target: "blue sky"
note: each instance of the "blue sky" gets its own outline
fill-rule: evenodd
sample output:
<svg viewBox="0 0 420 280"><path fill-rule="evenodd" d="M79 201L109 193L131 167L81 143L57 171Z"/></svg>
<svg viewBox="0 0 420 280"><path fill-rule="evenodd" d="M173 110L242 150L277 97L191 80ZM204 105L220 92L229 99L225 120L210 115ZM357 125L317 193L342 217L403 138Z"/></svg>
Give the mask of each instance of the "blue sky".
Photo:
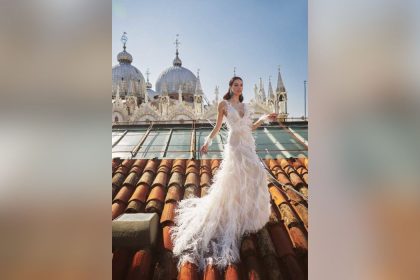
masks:
<svg viewBox="0 0 420 280"><path fill-rule="evenodd" d="M268 80L270 75L274 89L277 82L277 71L279 64L289 98L288 109L290 116L300 116L304 114L303 81L307 79L307 0L286 1L282 0L216 0L210 1L188 0L161 0L145 1L113 0L112 19L112 65L117 64L116 55L122 50L121 35L125 31L128 37L127 49L133 56L133 65L140 69L146 79L146 68L150 69L150 80L155 88L156 79L163 70L172 65L175 54L175 44L176 34L179 34L180 45L179 51L183 66L195 73L200 69L200 79L205 94L210 100L214 99L214 86L219 85L220 98L227 90L229 80L233 75L233 68L236 67L236 73L244 79L244 91L245 103L254 97L253 87L262 77L266 93L268 92Z"/></svg>

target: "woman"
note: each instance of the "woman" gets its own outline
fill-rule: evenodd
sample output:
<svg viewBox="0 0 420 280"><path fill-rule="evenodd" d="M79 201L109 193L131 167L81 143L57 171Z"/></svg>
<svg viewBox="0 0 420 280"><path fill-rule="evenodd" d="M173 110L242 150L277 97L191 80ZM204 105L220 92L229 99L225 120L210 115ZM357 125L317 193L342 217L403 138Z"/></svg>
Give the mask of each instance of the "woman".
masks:
<svg viewBox="0 0 420 280"><path fill-rule="evenodd" d="M179 257L177 267L179 271L184 261L196 264L199 270L203 270L207 264L212 264L221 270L231 263L238 263L240 259L239 251L241 239L244 234L254 233L261 229L269 219L270 213L270 196L268 190L265 170L261 164L255 149L255 141L252 135L252 131L259 127L261 123L276 119L277 113L266 114L253 123L251 110L244 104L242 95L243 83L241 77L233 77L229 83L229 90L218 105L218 113L216 125L208 136L200 149L200 153L207 153L208 147L221 128L223 119L225 116L228 129L227 143L224 145L223 158L219 168L213 176L213 182L206 196L181 200L175 210L175 224L170 230L174 256Z"/></svg>

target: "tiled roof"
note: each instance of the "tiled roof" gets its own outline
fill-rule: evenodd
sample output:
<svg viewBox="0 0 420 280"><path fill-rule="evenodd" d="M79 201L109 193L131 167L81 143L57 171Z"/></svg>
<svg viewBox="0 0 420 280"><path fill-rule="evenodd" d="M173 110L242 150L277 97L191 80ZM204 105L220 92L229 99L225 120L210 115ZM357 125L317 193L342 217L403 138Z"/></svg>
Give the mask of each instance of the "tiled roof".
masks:
<svg viewBox="0 0 420 280"><path fill-rule="evenodd" d="M178 201L190 197L201 197L206 195L213 175L221 163L221 159L203 159L199 160L189 159L130 159L122 160L117 158L112 160L112 220L125 213L157 213L160 218L160 231L157 249L145 249L132 251L128 249L114 248L112 265L113 271L113 279L299 279L307 279L308 227L308 201L293 190L298 191L307 198L308 192L308 158L270 159L263 160L277 179L284 187L268 182L267 187L272 199L272 212L269 223L257 233L242 237L241 262L230 266L221 275L215 267L208 266L204 272L198 273L194 264L185 264L178 273L176 267L176 260L172 254L172 244L169 234L169 229L174 223L174 209Z"/></svg>

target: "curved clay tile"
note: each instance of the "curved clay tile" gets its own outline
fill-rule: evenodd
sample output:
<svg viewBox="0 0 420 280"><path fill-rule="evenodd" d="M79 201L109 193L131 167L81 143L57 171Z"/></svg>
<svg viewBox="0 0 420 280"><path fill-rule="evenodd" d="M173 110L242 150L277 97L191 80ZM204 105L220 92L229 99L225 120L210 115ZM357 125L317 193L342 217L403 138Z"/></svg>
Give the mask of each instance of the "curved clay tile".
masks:
<svg viewBox="0 0 420 280"><path fill-rule="evenodd" d="M171 251L173 250L173 246L172 241L170 237L169 231L170 229L170 225L167 225L163 227L163 232L162 230L163 238L163 245L165 249Z"/></svg>
<svg viewBox="0 0 420 280"><path fill-rule="evenodd" d="M171 185L173 186L169 187L165 200L165 203L170 202L176 202L181 200L183 195L181 187L180 187L176 185Z"/></svg>
<svg viewBox="0 0 420 280"><path fill-rule="evenodd" d="M174 222L175 215L175 211L174 211L176 206L176 202L169 202L165 203L163 211L161 216L160 223L170 222Z"/></svg>
<svg viewBox="0 0 420 280"><path fill-rule="evenodd" d="M145 212L153 212L162 213L164 201L165 194L165 190L162 186L157 186L152 189L146 202Z"/></svg>
<svg viewBox="0 0 420 280"><path fill-rule="evenodd" d="M138 181L139 179L139 175L137 173L133 172L131 172L124 181L123 183L123 187L124 186L134 187Z"/></svg>
<svg viewBox="0 0 420 280"><path fill-rule="evenodd" d="M124 249L120 248L122 249L118 249L113 252L112 263L112 279L119 280L125 280L128 268L128 265L131 259L132 255L132 254L129 249Z"/></svg>
<svg viewBox="0 0 420 280"><path fill-rule="evenodd" d="M180 270L179 272L178 279L187 280L198 280L199 278L197 267L196 265L188 262L187 262L182 265Z"/></svg>
<svg viewBox="0 0 420 280"><path fill-rule="evenodd" d="M140 250L135 253L132 259L128 272L126 280L148 279L150 278L152 269L152 255L150 249L146 249L144 250Z"/></svg>
<svg viewBox="0 0 420 280"><path fill-rule="evenodd" d="M164 172L168 174L170 173L172 167L173 159L162 159L162 160L159 166L158 171L159 172Z"/></svg>
<svg viewBox="0 0 420 280"><path fill-rule="evenodd" d="M156 174L158 165L159 164L159 160L155 159L149 159L147 162L147 163L143 171L143 172L147 172L148 171L154 173L152 174Z"/></svg>
<svg viewBox="0 0 420 280"><path fill-rule="evenodd" d="M114 219L123 213L124 213L125 207L126 209L126 204L120 201L118 201L112 204L112 220Z"/></svg>
<svg viewBox="0 0 420 280"><path fill-rule="evenodd" d="M146 203L152 200L156 200L161 202L162 203L164 202L165 194L165 190L164 188L160 186L155 186L157 187L152 188L150 193L147 199Z"/></svg>
<svg viewBox="0 0 420 280"><path fill-rule="evenodd" d="M179 186L177 187L182 187L184 179L184 177L182 173L178 172L173 172L171 176L170 177L168 184L168 188L174 185Z"/></svg>
<svg viewBox="0 0 420 280"><path fill-rule="evenodd" d="M209 190L210 187L206 185L205 185L201 187L201 197L203 197L208 194Z"/></svg>
<svg viewBox="0 0 420 280"><path fill-rule="evenodd" d="M185 187L192 186L196 187L196 189L199 185L199 177L197 173L195 172L190 172L189 174L188 172L185 182Z"/></svg>
<svg viewBox="0 0 420 280"><path fill-rule="evenodd" d="M149 192L149 188L150 189L147 184L143 184L143 183L139 185L138 185L132 195L129 201L137 200L144 203L146 202L147 196Z"/></svg>
<svg viewBox="0 0 420 280"><path fill-rule="evenodd" d="M155 267L153 278L153 279L160 280L173 279L177 279L177 275L178 273L176 265L176 262L172 252L167 250L161 250L161 253L159 254L159 258Z"/></svg>
<svg viewBox="0 0 420 280"><path fill-rule="evenodd" d="M127 204L130 198L134 191L134 188L126 186L123 186L119 191L115 198L114 198L113 202L120 201Z"/></svg>
<svg viewBox="0 0 420 280"><path fill-rule="evenodd" d="M144 184L148 186L151 186L152 183L155 175L153 174L156 174L150 171L146 171L148 172L143 173L138 182L137 185Z"/></svg>
<svg viewBox="0 0 420 280"><path fill-rule="evenodd" d="M194 185L190 185L186 187L185 187L183 199L191 198L194 197L198 197L199 193L198 187L197 187Z"/></svg>
<svg viewBox="0 0 420 280"><path fill-rule="evenodd" d="M152 188L157 187L155 186L160 186L166 188L167 185L168 173L164 172L166 171L160 171L162 172L158 172L152 184Z"/></svg>
<svg viewBox="0 0 420 280"><path fill-rule="evenodd" d="M216 170L218 170L220 166L221 161L218 159L212 159L211 162L211 170L213 175L215 174Z"/></svg>
<svg viewBox="0 0 420 280"><path fill-rule="evenodd" d="M218 280L222 279L220 273L217 268L216 266L208 264L205 268L203 272L205 280Z"/></svg>
<svg viewBox="0 0 420 280"><path fill-rule="evenodd" d="M205 172L200 175L200 187L204 187L205 186L210 187L211 182L211 178L209 173Z"/></svg>
<svg viewBox="0 0 420 280"><path fill-rule="evenodd" d="M256 238L258 247L259 256L261 256L264 264L264 269L267 275L268 279L284 279L284 275L282 274L278 263L277 258L278 257L271 239L266 227L265 227L258 231Z"/></svg>
<svg viewBox="0 0 420 280"><path fill-rule="evenodd" d="M238 280L242 279L241 275L241 271L239 265L235 264L231 264L229 265L228 265L225 271L224 279L227 280Z"/></svg>
<svg viewBox="0 0 420 280"><path fill-rule="evenodd" d="M131 167L134 162L134 160L131 160L127 159L123 161L116 171L116 173L120 173L126 175L127 175Z"/></svg>
<svg viewBox="0 0 420 280"><path fill-rule="evenodd" d="M177 172L183 174L185 173L186 163L186 159L175 159L173 163L173 164L172 168L171 173Z"/></svg>
<svg viewBox="0 0 420 280"><path fill-rule="evenodd" d="M139 213L144 212L145 203L135 200L133 200L129 202L127 207L125 211L127 213Z"/></svg>
<svg viewBox="0 0 420 280"><path fill-rule="evenodd" d="M204 173L208 173L211 174L211 159L202 159L200 162L200 174Z"/></svg>

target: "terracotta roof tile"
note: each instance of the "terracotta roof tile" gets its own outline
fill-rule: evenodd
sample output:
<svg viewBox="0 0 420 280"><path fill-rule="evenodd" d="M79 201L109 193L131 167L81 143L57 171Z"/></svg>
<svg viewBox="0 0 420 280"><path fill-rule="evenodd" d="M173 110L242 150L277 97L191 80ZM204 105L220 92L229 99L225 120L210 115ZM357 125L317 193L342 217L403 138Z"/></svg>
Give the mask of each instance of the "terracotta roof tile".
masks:
<svg viewBox="0 0 420 280"><path fill-rule="evenodd" d="M126 178L123 183L123 186L127 186L134 187L138 181L139 179L139 175L135 172L131 172L133 173L129 173L129 174Z"/></svg>
<svg viewBox="0 0 420 280"><path fill-rule="evenodd" d="M212 173L214 176L215 171L219 169L221 161L221 160L216 159L212 159L211 162L211 167Z"/></svg>
<svg viewBox="0 0 420 280"><path fill-rule="evenodd" d="M177 279L178 271L177 271L175 259L172 253L172 252L166 250L162 250L161 254L159 254L157 262L155 266L155 268L153 278L155 280L160 280Z"/></svg>
<svg viewBox="0 0 420 280"><path fill-rule="evenodd" d="M126 204L122 202L118 201L112 204L112 219L114 219L123 213L124 213L125 207L126 209Z"/></svg>
<svg viewBox="0 0 420 280"><path fill-rule="evenodd" d="M186 165L186 160L184 159L175 159L173 163L172 170L172 172L177 172L183 174L185 173Z"/></svg>
<svg viewBox="0 0 420 280"><path fill-rule="evenodd" d="M211 164L211 159L202 159L200 162L200 174L204 173L208 173L210 174L212 173L211 169L212 171Z"/></svg>
<svg viewBox="0 0 420 280"><path fill-rule="evenodd" d="M131 167L134 162L134 160L127 159L123 161L118 168L117 167L116 173L120 173L124 175L127 175Z"/></svg>
<svg viewBox="0 0 420 280"><path fill-rule="evenodd" d="M277 260L277 255L272 241L266 227L262 228L257 234L256 239L257 240L259 256L261 256L263 264L264 262L265 271L267 274L268 279L284 279Z"/></svg>
<svg viewBox="0 0 420 280"><path fill-rule="evenodd" d="M276 187L270 184L271 185L270 190L271 195L277 206L281 216L281 218L287 227L291 238L295 246L302 254L306 253L308 249L307 240L305 233L301 225L301 221L297 218L292 209L280 192Z"/></svg>
<svg viewBox="0 0 420 280"><path fill-rule="evenodd" d="M163 229L162 234L163 232L163 245L166 250L172 251L173 247L173 245L170 236L169 232L170 228L170 225L166 225L168 226L164 226Z"/></svg>
<svg viewBox="0 0 420 280"><path fill-rule="evenodd" d="M188 262L182 265L180 270L178 279L181 280L198 280L199 278L197 267L195 264L189 263Z"/></svg>
<svg viewBox="0 0 420 280"><path fill-rule="evenodd" d="M121 164L122 160L119 158L113 158L112 161L112 176L114 176L115 172L120 164Z"/></svg>
<svg viewBox="0 0 420 280"><path fill-rule="evenodd" d="M127 207L125 211L127 213L139 213L144 212L145 207L145 203L137 200L133 200L129 202Z"/></svg>
<svg viewBox="0 0 420 280"><path fill-rule="evenodd" d="M131 265L129 268L126 280L148 279L150 278L151 273L152 257L151 253L149 249L145 249L147 250L140 250L135 253L132 259Z"/></svg>
<svg viewBox="0 0 420 280"><path fill-rule="evenodd" d="M173 163L174 160L172 159L162 159L158 169L158 172L164 172L168 174L170 173Z"/></svg>
<svg viewBox="0 0 420 280"><path fill-rule="evenodd" d="M167 173L164 171L160 172L159 171L155 178L152 184L152 187L159 186L166 188L167 184L168 177L168 173Z"/></svg>
<svg viewBox="0 0 420 280"><path fill-rule="evenodd" d="M137 185L141 184L145 184L149 186L151 186L151 185L153 181L155 176L155 172L149 171L147 171L143 173L138 182Z"/></svg>
<svg viewBox="0 0 420 280"><path fill-rule="evenodd" d="M222 278L221 274L218 270L214 265L207 265L205 268L203 273L204 275L203 279L206 280L221 280Z"/></svg>
<svg viewBox="0 0 420 280"><path fill-rule="evenodd" d="M200 176L200 187L204 187L205 186L209 187L211 183L211 177L209 173L205 172L203 172Z"/></svg>
<svg viewBox="0 0 420 280"><path fill-rule="evenodd" d="M148 185L143 183L140 183L135 189L129 201L131 201L130 202L134 200L145 203L150 189Z"/></svg>
<svg viewBox="0 0 420 280"><path fill-rule="evenodd" d="M241 271L239 265L235 264L229 264L225 271L224 279L227 280L238 280L242 279L241 275Z"/></svg>
<svg viewBox="0 0 420 280"><path fill-rule="evenodd" d="M133 193L135 188L127 186L123 186L119 191L115 198L114 198L113 202L120 201L126 204L128 203L128 201Z"/></svg>
<svg viewBox="0 0 420 280"><path fill-rule="evenodd" d="M153 173L154 175L157 171L157 168L159 164L159 160L155 159L152 159L148 160L146 165L143 171L143 172L147 172L148 171Z"/></svg>
<svg viewBox="0 0 420 280"><path fill-rule="evenodd" d="M170 187L174 185L181 187L183 186L184 178L184 177L183 173L177 172L173 172L171 176L170 177L168 184L168 187Z"/></svg>
<svg viewBox="0 0 420 280"><path fill-rule="evenodd" d="M271 196L273 205L269 223L257 233L249 235L243 237L240 251L241 259L239 263L230 265L223 274L212 266L208 266L203 273L198 273L196 266L192 264L184 264L179 274L176 268L176 260L171 251L173 246L169 234L169 229L173 224L175 216L174 210L177 203L182 199L193 197L202 197L206 195L211 184L211 179L220 167L221 159L215 159L196 160L190 159L160 160L156 159L124 160L113 159L113 191L112 220L125 212L157 212L160 217L161 227L158 250L149 252L147 257L144 253L125 251L115 251L113 257L113 279L125 279L136 276L140 279L146 279L138 273L148 273L148 279L222 279L278 279L307 279L307 227L308 221L307 202L294 192L286 188L282 189L271 184L267 186ZM306 179L307 173L307 158L295 159L297 160L267 159L265 161L281 183L295 188L300 186L300 191L307 189ZM148 257L149 265L145 258Z"/></svg>
<svg viewBox="0 0 420 280"><path fill-rule="evenodd" d="M163 209L164 200L165 196L165 188L159 185L157 185L151 190L148 198L146 202L145 212L154 212L161 213Z"/></svg>
<svg viewBox="0 0 420 280"><path fill-rule="evenodd" d="M181 188L176 185L172 185L174 186L169 187L165 200L165 202L177 201L181 200L183 196L183 192Z"/></svg>
<svg viewBox="0 0 420 280"><path fill-rule="evenodd" d="M170 222L174 222L175 213L174 211L176 206L176 202L171 202L173 201L165 203L163 211L161 217L160 221L161 223Z"/></svg>
<svg viewBox="0 0 420 280"><path fill-rule="evenodd" d="M183 199L185 199L195 197L199 197L200 193L198 189L195 185L191 185L187 187L186 186L184 193Z"/></svg>
<svg viewBox="0 0 420 280"><path fill-rule="evenodd" d="M201 187L200 197L203 197L208 194L209 188L211 187L204 185L206 186Z"/></svg>
<svg viewBox="0 0 420 280"><path fill-rule="evenodd" d="M112 265L112 279L117 280L125 280L129 266L129 264L132 255L130 251L126 249L118 249L113 252Z"/></svg>
<svg viewBox="0 0 420 280"><path fill-rule="evenodd" d="M185 185L185 187L193 185L193 186L198 187L199 185L199 177L198 173L194 172L189 172L186 178Z"/></svg>

